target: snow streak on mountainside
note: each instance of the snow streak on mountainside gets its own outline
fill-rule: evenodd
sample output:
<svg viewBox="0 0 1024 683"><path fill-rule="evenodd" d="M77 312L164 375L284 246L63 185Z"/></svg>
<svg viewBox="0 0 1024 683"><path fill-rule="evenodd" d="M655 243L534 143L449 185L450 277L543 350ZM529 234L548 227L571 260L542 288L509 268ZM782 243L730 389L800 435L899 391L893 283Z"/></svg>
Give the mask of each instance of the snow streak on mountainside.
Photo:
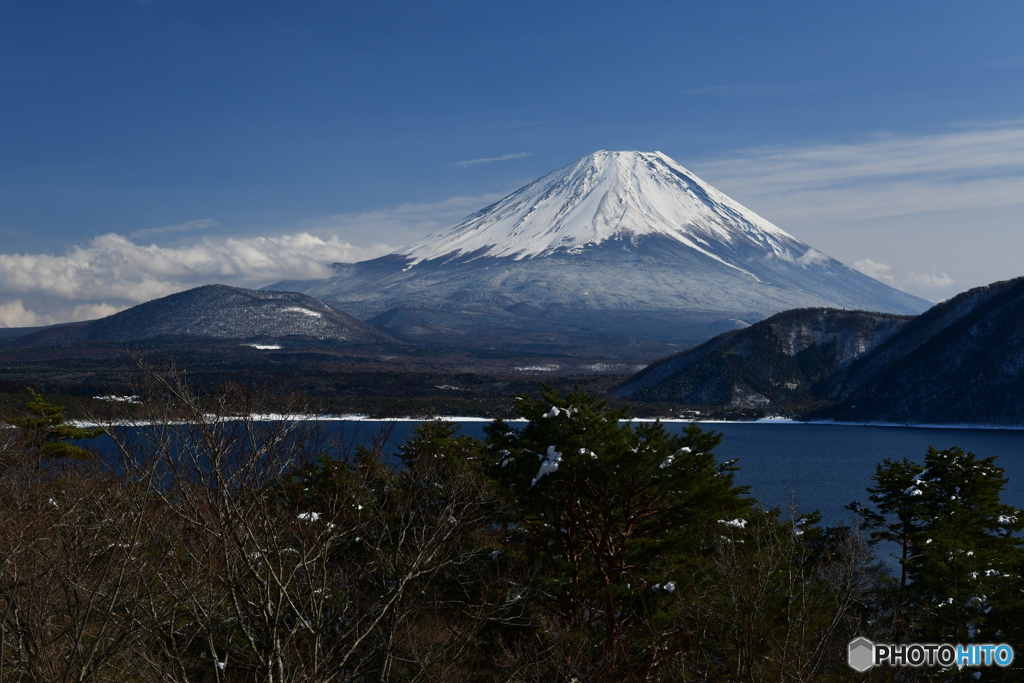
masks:
<svg viewBox="0 0 1024 683"><path fill-rule="evenodd" d="M725 244L735 248L745 243L790 261L822 258L820 254L704 182L663 153L600 151L543 177L437 235L433 235L397 253L413 257L413 264L443 256L472 254L478 256L525 258L551 254L558 250L577 251L616 238L634 239L649 235L663 235L728 266L743 269L718 253Z"/></svg>

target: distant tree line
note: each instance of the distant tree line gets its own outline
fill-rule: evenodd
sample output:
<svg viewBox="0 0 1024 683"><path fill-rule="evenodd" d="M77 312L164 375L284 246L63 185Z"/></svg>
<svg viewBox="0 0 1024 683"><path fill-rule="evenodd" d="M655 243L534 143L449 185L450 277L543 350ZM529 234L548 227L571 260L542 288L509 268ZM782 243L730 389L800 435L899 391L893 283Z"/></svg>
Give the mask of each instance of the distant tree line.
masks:
<svg viewBox="0 0 1024 683"><path fill-rule="evenodd" d="M386 449L387 434L349 452L326 440L315 424L298 420L259 421L253 393L228 389L215 396L197 397L179 372L154 372L132 417L112 416L105 428L120 457L89 460L73 441L98 434L65 424L60 410L37 394L0 434L0 681L334 682L417 681L727 681L974 680L975 670L879 669L856 675L845 664L847 642L860 635L881 642L1022 642L1021 513L999 502L1006 478L992 460L954 449L928 452L923 467L908 460L880 463L868 506L852 503L864 528L822 527L817 515L762 508L734 480L735 464L714 458L720 436L692 425L676 436L657 424L629 424L625 414L580 391L516 400L523 423L492 422L483 440L460 436L449 423L427 422L393 454ZM903 575L891 578L872 552L878 542L898 547ZM981 680L1020 680L1018 669L982 671Z"/></svg>

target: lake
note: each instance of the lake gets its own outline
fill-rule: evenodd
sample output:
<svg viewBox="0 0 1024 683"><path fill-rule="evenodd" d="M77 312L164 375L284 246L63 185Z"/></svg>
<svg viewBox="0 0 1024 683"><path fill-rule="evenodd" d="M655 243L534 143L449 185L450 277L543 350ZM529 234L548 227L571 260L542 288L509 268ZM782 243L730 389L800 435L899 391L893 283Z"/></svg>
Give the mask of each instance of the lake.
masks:
<svg viewBox="0 0 1024 683"><path fill-rule="evenodd" d="M1003 494L1003 502L1024 509L1024 430L1001 429L935 428L793 423L779 421L751 423L710 423L701 425L704 429L722 433L723 441L715 451L718 461L737 459L736 484L750 486L751 492L763 505L788 509L793 502L797 514L819 509L824 524L857 524L855 516L843 507L853 500L869 504L867 489L877 466L885 458L897 460L905 457L921 463L929 446L944 449L957 446L983 457L997 456L996 464L1004 469L1009 480ZM385 448L391 452L410 435L420 423L415 421L341 420L322 421L326 438L338 441L343 449L370 443L387 428L392 430ZM479 420L452 420L459 425L461 434L482 439L487 422ZM676 434L686 427L685 422L667 422L664 427ZM879 549L879 556L895 571L896 565L888 555L890 549ZM109 439L100 439L99 450L113 456Z"/></svg>
<svg viewBox="0 0 1024 683"><path fill-rule="evenodd" d="M756 423L713 423L701 425L704 429L722 433L724 439L715 452L719 461L737 458L736 483L751 486L751 493L766 505L787 508L791 499L800 511L820 510L826 524L852 523L854 516L843 507L854 500L868 504L867 489L877 464L886 458L922 462L929 445L941 449L957 446L983 457L998 456L996 464L1004 469L1009 480L1003 495L1004 502L1024 509L1024 430L1000 429L940 428L760 422ZM370 439L387 423L372 421L338 421L329 428L350 444ZM395 422L390 444L397 445L416 428L417 422ZM482 437L486 422L458 422L462 435ZM686 423L671 422L664 425L671 431L680 432Z"/></svg>

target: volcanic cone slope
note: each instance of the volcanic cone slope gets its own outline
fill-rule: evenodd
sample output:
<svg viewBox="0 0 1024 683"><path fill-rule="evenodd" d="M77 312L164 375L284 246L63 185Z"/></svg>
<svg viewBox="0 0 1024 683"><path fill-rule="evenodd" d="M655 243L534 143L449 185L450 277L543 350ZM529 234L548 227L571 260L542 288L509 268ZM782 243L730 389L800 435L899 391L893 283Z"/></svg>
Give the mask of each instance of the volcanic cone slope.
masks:
<svg viewBox="0 0 1024 683"><path fill-rule="evenodd" d="M652 335L678 336L682 319L708 326L704 337L792 308L817 306L918 314L929 303L874 280L817 251L720 192L662 153L599 151L539 179L446 230L387 256L354 264L335 264L337 276L326 280L278 283L272 287L305 292L365 320L386 314L373 322L406 335L466 332L484 327L516 329L574 327L575 331L623 338L637 336L637 323L648 326Z"/></svg>

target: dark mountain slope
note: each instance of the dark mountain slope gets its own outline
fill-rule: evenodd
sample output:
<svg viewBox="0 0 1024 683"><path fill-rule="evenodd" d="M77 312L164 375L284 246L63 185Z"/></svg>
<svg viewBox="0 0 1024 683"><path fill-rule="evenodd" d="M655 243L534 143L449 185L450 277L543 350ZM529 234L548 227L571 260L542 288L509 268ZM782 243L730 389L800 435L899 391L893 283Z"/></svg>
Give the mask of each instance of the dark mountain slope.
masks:
<svg viewBox="0 0 1024 683"><path fill-rule="evenodd" d="M725 333L696 348L659 361L640 372L615 391L617 395L640 401L664 401L688 404L708 404L752 407L815 400L827 395L836 379L848 365L905 326L913 318L890 314L817 308L784 311L746 329Z"/></svg>
<svg viewBox="0 0 1024 683"><path fill-rule="evenodd" d="M920 424L964 423L1000 425L1024 425L1024 277L970 290L927 311L851 366L843 382L834 389L833 396L841 403L812 415L844 421L873 421Z"/></svg>
<svg viewBox="0 0 1024 683"><path fill-rule="evenodd" d="M307 295L291 292L249 290L221 285L208 285L144 303L108 317L88 322L50 327L16 338L16 344L23 347L61 345L100 342L126 342L165 338L264 339L300 337L359 343L387 341L388 337L370 326Z"/></svg>

